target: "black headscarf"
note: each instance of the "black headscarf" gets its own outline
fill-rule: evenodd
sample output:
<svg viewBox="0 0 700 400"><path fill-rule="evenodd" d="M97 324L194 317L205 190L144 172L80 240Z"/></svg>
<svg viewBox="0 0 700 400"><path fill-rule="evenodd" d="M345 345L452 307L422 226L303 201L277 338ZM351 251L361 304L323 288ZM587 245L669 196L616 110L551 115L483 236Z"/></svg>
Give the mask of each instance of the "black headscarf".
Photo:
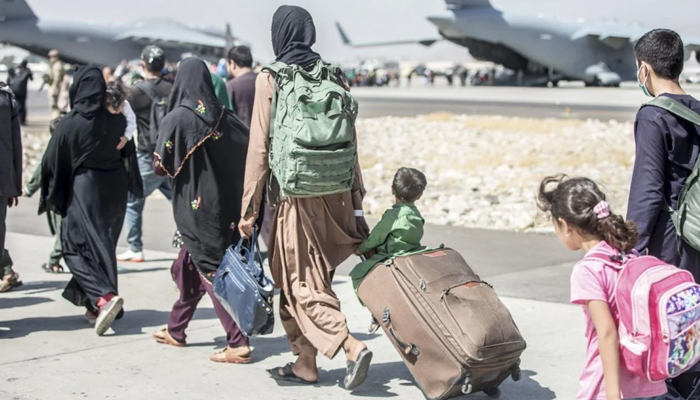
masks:
<svg viewBox="0 0 700 400"><path fill-rule="evenodd" d="M190 152L208 137L214 133L225 113L225 109L218 103L211 77L211 73L203 61L191 56L180 63L169 101L168 115L175 113L186 117L177 119L171 118L164 120L159 130L156 154L160 156L161 165L169 175L174 176L179 168L185 161ZM177 131L182 133L171 135L166 132L173 133ZM184 114L179 109L187 110ZM177 148L177 152L172 150Z"/></svg>
<svg viewBox="0 0 700 400"><path fill-rule="evenodd" d="M68 202L73 173L99 144L106 135L108 126L107 121L108 113L104 107L104 101L106 86L101 70L95 66L86 66L78 69L69 92L71 105L71 112L64 116L58 124L51 139L42 161L42 204L39 211L47 209L63 214ZM124 130L122 124L110 124L111 128Z"/></svg>
<svg viewBox="0 0 700 400"><path fill-rule="evenodd" d="M311 15L303 8L296 6L287 6L285 5L278 8L273 17L272 26L272 39L273 49L276 56L276 60L288 64L296 64L308 71L312 70L316 63L321 57L310 48L316 43L316 29Z"/></svg>
<svg viewBox="0 0 700 400"><path fill-rule="evenodd" d="M159 127L155 155L155 164L172 178L174 217L185 246L196 266L205 275L216 271L228 247L239 239L237 225L240 215L248 141L248 129L234 114L218 104L209 71L200 59L188 58L180 64L169 105L170 110Z"/></svg>

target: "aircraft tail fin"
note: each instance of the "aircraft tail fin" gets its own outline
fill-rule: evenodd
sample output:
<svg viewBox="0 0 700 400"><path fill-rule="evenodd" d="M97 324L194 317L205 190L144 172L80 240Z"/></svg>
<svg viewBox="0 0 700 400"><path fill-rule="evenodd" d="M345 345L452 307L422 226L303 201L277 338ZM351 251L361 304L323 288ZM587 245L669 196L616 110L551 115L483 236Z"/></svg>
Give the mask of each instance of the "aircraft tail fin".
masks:
<svg viewBox="0 0 700 400"><path fill-rule="evenodd" d="M445 0L448 7L454 9L463 9L470 8L487 7L491 8L493 7L490 0Z"/></svg>
<svg viewBox="0 0 700 400"><path fill-rule="evenodd" d="M343 45L350 46L352 45L351 41L342 27L339 22L336 21L336 26L340 36L343 43Z"/></svg>
<svg viewBox="0 0 700 400"><path fill-rule="evenodd" d="M225 35L226 45L228 49L232 48L235 44L235 38L232 32L232 29L230 23L226 23Z"/></svg>
<svg viewBox="0 0 700 400"><path fill-rule="evenodd" d="M0 21L14 20L19 19L36 19L37 17L29 5L26 0L0 0Z"/></svg>

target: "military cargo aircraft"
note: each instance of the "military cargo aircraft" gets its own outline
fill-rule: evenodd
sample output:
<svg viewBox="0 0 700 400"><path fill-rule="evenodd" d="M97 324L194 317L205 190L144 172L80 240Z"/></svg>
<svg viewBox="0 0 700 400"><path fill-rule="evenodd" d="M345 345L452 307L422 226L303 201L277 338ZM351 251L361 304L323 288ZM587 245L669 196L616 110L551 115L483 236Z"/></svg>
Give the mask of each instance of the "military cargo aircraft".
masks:
<svg viewBox="0 0 700 400"><path fill-rule="evenodd" d="M445 0L448 9L443 13L426 17L436 27L441 37L359 44L352 43L339 23L337 27L344 44L357 48L403 44L420 44L428 46L443 39L468 48L474 58L499 64L517 73L511 75L511 84L521 84L525 85L554 84L561 80L582 80L589 86L619 86L620 81L636 80L636 65L633 48L634 44L648 29L637 25L630 25L617 22L568 22L541 16L504 11L494 8L489 0ZM700 62L700 38L682 35L686 49L686 59L690 58L694 50Z"/></svg>
<svg viewBox="0 0 700 400"><path fill-rule="evenodd" d="M25 0L0 0L0 42L7 43L44 57L52 48L60 51L62 61L77 64L117 65L123 60L137 59L145 45L154 44L163 48L169 61L179 61L182 54L191 53L216 62L223 56L228 47L240 43L233 35L228 24L225 30L218 31L213 29L183 25L175 21L165 20L146 21L123 25L49 20L39 19Z"/></svg>

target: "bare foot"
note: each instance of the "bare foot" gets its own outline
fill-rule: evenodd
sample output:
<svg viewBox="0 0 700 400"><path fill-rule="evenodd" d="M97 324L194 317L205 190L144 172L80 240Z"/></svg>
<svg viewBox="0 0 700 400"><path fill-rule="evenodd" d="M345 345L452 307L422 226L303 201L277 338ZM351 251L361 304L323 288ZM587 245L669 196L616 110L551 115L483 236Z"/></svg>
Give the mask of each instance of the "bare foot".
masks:
<svg viewBox="0 0 700 400"><path fill-rule="evenodd" d="M356 361L362 351L367 349L367 346L362 342L357 340L352 336L350 334L344 343L343 347L345 351L346 355L346 359L349 361Z"/></svg>
<svg viewBox="0 0 700 400"><path fill-rule="evenodd" d="M292 372L298 377L306 381L315 382L319 380L319 375L315 357L304 356L300 355L292 366ZM284 374L281 370L277 373Z"/></svg>

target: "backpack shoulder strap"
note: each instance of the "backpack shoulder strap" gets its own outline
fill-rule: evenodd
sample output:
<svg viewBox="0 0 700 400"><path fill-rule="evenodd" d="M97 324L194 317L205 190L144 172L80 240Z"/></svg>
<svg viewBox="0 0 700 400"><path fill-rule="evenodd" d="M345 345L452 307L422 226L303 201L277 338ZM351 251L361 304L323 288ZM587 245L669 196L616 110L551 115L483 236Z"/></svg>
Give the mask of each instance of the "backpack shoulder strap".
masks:
<svg viewBox="0 0 700 400"><path fill-rule="evenodd" d="M676 100L665 96L659 96L644 105L654 106L665 110L675 115L696 125L700 126L700 115Z"/></svg>
<svg viewBox="0 0 700 400"><path fill-rule="evenodd" d="M664 96L659 96L644 105L654 106L665 110L673 114L698 126L700 126L700 115L674 99ZM680 199L684 197L683 193L688 191L688 183L696 181L697 176L700 175L700 158L696 163L690 176L686 179L686 183L681 192L682 193ZM679 229L680 226L675 216L676 211L670 204L666 203L666 211L674 215L673 221L678 233L682 232ZM680 246L681 242L679 241L678 245Z"/></svg>
<svg viewBox="0 0 700 400"><path fill-rule="evenodd" d="M155 101L161 97L157 92L156 89L155 85L153 82L146 80L139 82L136 86L142 90L152 101Z"/></svg>
<svg viewBox="0 0 700 400"><path fill-rule="evenodd" d="M588 255L583 259L585 260L596 261L601 262L606 265L614 268L620 270L624 269L626 262L630 260L638 257L640 255L636 251L632 251L629 253L624 253L621 260L619 259L613 259L610 254L602 252L595 252Z"/></svg>

